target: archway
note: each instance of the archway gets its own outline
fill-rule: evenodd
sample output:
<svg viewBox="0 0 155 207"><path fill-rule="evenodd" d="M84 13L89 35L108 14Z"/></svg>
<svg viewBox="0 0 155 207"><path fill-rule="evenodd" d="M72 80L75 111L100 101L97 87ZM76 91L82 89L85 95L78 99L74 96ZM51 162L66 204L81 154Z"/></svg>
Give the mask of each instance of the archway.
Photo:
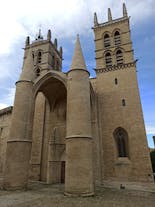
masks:
<svg viewBox="0 0 155 207"><path fill-rule="evenodd" d="M65 166L64 161L66 160L62 160L62 155L65 151L66 122L66 105L67 93L66 88L63 82L57 78L50 76L51 77L41 79L39 85L37 82L37 87L35 101L36 99L35 108L34 120L33 129L32 146L31 159L31 163L30 178L34 180L38 180L43 181L49 183L60 183L62 179L62 173L64 173L64 169L62 172L62 165Z"/></svg>

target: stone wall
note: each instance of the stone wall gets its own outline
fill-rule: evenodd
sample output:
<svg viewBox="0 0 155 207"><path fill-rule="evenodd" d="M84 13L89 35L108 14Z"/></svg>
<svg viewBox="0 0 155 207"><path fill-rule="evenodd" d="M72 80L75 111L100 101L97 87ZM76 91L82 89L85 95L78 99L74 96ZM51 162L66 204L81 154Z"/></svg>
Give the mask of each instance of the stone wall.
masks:
<svg viewBox="0 0 155 207"><path fill-rule="evenodd" d="M4 172L5 162L6 151L7 141L9 134L9 127L10 127L12 111L13 107L7 107L7 108L0 110L0 178L2 178Z"/></svg>

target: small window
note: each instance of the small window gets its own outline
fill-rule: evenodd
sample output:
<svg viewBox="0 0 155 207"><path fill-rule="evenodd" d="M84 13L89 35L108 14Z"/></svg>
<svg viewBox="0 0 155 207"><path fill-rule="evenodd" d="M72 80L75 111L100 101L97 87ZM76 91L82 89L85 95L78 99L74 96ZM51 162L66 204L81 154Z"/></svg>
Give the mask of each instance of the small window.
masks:
<svg viewBox="0 0 155 207"><path fill-rule="evenodd" d="M34 62L34 52L32 55L33 60Z"/></svg>
<svg viewBox="0 0 155 207"><path fill-rule="evenodd" d="M104 47L106 48L110 46L110 36L107 34L105 34L104 37Z"/></svg>
<svg viewBox="0 0 155 207"><path fill-rule="evenodd" d="M126 106L126 102L125 99L122 99L122 106Z"/></svg>
<svg viewBox="0 0 155 207"><path fill-rule="evenodd" d="M37 63L41 63L42 59L42 55L40 51L38 53L37 59Z"/></svg>
<svg viewBox="0 0 155 207"><path fill-rule="evenodd" d="M123 64L123 54L121 50L117 50L116 55L116 59L117 65L119 65Z"/></svg>
<svg viewBox="0 0 155 207"><path fill-rule="evenodd" d="M36 76L40 76L40 69L38 67L36 71Z"/></svg>
<svg viewBox="0 0 155 207"><path fill-rule="evenodd" d="M115 79L115 85L119 84L118 83L118 79L116 77Z"/></svg>
<svg viewBox="0 0 155 207"><path fill-rule="evenodd" d="M121 44L121 39L119 31L116 31L114 35L114 42L115 46L117 46Z"/></svg>
<svg viewBox="0 0 155 207"><path fill-rule="evenodd" d="M121 127L117 128L114 132L114 136L116 143L117 150L118 154L118 157L128 157L128 136L127 132L122 128Z"/></svg>
<svg viewBox="0 0 155 207"><path fill-rule="evenodd" d="M52 55L52 65L53 69L55 65L55 57L56 56Z"/></svg>
<svg viewBox="0 0 155 207"><path fill-rule="evenodd" d="M112 65L112 58L110 52L107 52L105 55L106 68L107 67L113 66Z"/></svg>
<svg viewBox="0 0 155 207"><path fill-rule="evenodd" d="M60 71L59 70L59 62L60 61L56 60L56 70Z"/></svg>

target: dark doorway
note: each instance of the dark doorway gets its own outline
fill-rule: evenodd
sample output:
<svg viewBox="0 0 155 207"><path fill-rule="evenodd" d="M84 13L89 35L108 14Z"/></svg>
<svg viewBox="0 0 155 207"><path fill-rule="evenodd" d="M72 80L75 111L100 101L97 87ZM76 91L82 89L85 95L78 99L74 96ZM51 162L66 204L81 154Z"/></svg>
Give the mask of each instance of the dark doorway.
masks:
<svg viewBox="0 0 155 207"><path fill-rule="evenodd" d="M65 161L62 161L61 164L61 183L65 183Z"/></svg>

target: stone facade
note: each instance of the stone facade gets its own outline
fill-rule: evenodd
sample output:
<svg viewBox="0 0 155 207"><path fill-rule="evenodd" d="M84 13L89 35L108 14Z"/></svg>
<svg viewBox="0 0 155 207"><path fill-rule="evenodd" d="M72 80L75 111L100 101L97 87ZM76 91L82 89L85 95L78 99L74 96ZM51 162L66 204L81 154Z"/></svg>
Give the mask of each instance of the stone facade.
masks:
<svg viewBox="0 0 155 207"><path fill-rule="evenodd" d="M43 39L40 32L37 39L31 43L28 36L26 40L24 59L22 72L19 79L16 84L16 92L13 113L6 114L2 111L0 117L1 140L0 141L0 163L5 164L5 169L1 167L0 175L4 176L3 183L3 187L7 189L14 189L23 188L27 186L28 179L50 183L65 183L65 194L70 195L74 194L79 195L94 195L94 185L113 182L153 182L152 171L147 143L136 75L136 62L134 59L131 39L130 34L129 19L125 5L123 3L123 17L113 20L110 9L108 11L108 21L99 25L96 13L94 16L94 27L96 54L96 78L89 79L89 73L86 67L81 48L79 37L77 39L71 67L67 74L61 71L62 63L62 47L58 51L57 44L57 40L51 42L51 33L49 29L46 40ZM6 122L8 129L5 137L2 129Z"/></svg>
<svg viewBox="0 0 155 207"><path fill-rule="evenodd" d="M7 141L9 134L9 130L11 122L11 116L13 107L10 107L0 110L0 180L3 178L4 174L5 161L6 151ZM1 184L1 181L0 182Z"/></svg>

